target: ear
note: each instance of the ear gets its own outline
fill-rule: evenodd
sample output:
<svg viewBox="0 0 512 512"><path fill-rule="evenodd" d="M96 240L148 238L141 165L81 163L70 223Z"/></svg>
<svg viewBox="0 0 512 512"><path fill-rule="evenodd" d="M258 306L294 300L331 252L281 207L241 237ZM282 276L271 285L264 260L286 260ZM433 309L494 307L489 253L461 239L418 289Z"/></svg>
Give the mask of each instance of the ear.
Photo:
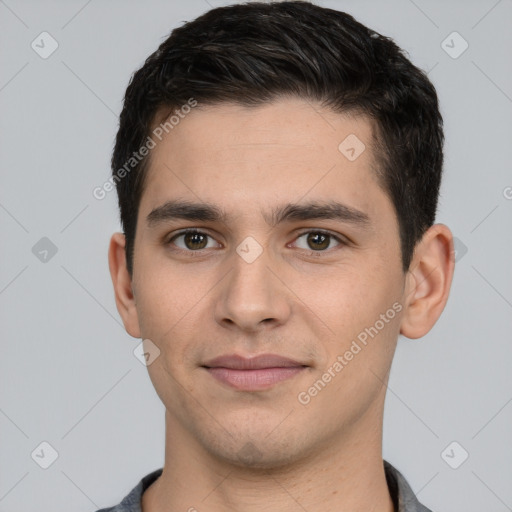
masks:
<svg viewBox="0 0 512 512"><path fill-rule="evenodd" d="M141 337L135 298L132 287L132 280L127 268L125 250L125 236L121 233L114 233L111 238L108 255L109 267L114 289L117 308L119 313L122 318L126 331L132 336L136 338Z"/></svg>
<svg viewBox="0 0 512 512"><path fill-rule="evenodd" d="M418 243L407 275L404 302L406 306L402 319L400 333L409 338L415 339L423 336L429 332L440 316L446 304L448 298L453 276L455 263L455 257L452 234L448 227L442 224L436 224L429 228Z"/></svg>

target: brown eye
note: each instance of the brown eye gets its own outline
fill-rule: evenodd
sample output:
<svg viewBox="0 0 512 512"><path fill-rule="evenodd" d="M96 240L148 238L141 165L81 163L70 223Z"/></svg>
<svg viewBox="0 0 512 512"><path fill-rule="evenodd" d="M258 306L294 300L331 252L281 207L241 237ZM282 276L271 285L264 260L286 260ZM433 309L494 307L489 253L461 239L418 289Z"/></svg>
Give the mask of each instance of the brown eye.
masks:
<svg viewBox="0 0 512 512"><path fill-rule="evenodd" d="M313 250L324 249L328 248L330 241L330 236L322 233L310 233L307 238L307 242Z"/></svg>
<svg viewBox="0 0 512 512"><path fill-rule="evenodd" d="M186 247L191 250L198 249L202 249L206 247L207 243L207 238L204 234L198 233L188 233L184 235L184 242Z"/></svg>
<svg viewBox="0 0 512 512"><path fill-rule="evenodd" d="M190 230L179 233L170 239L169 244L175 245L181 250L190 252L197 251L207 248L215 247L214 243L209 241L214 239L207 234L199 231Z"/></svg>
<svg viewBox="0 0 512 512"><path fill-rule="evenodd" d="M332 247L332 242L334 241L335 245L343 245L343 242L333 234L321 231L311 231L300 234L297 240L296 245L301 249L317 251L318 252L327 252L326 250ZM303 241L299 240L303 239Z"/></svg>

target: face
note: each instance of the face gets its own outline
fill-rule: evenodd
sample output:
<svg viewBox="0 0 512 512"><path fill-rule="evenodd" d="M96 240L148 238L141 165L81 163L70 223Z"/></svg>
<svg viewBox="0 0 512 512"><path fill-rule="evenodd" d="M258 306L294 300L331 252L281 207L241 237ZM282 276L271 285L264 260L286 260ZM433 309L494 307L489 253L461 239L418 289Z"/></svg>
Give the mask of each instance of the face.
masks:
<svg viewBox="0 0 512 512"><path fill-rule="evenodd" d="M166 408L168 421L183 443L195 444L211 455L234 463L268 467L311 456L327 447L346 443L365 430L374 428L382 410L385 385L400 328L406 278L402 270L397 219L391 201L375 179L370 124L365 118L340 115L301 100L284 99L252 109L230 104L195 108L154 148L138 215L132 286L135 308L126 324L132 335L151 340L150 348L161 352L147 368L153 383ZM270 353L296 361L300 368L253 373L254 379L241 371L205 368L213 358L234 354L247 358ZM188 208L175 206L186 201Z"/></svg>

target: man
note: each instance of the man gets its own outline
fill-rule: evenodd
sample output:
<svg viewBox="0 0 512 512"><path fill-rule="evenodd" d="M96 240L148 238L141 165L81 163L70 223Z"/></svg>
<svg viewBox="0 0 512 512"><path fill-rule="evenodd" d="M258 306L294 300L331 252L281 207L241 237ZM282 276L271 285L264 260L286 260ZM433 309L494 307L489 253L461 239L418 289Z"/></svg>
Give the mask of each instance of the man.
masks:
<svg viewBox="0 0 512 512"><path fill-rule="evenodd" d="M398 336L421 338L433 327L447 302L454 267L452 234L446 226L434 223L443 162L443 132L436 91L424 73L410 63L393 41L363 26L347 14L302 2L241 4L212 10L175 30L133 77L127 89L112 161L124 233L113 234L108 255L117 306L128 334L143 340L150 378L166 409L165 466L145 477L112 512L328 511L425 512L402 474L382 458L382 423L386 386Z"/></svg>

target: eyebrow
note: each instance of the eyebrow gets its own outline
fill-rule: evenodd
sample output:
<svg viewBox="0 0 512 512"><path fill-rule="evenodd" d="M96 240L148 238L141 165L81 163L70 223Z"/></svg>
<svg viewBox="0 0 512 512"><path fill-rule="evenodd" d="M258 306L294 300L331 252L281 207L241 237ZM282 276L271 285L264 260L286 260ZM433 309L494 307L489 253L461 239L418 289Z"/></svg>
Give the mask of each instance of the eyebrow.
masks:
<svg viewBox="0 0 512 512"><path fill-rule="evenodd" d="M287 221L328 220L336 220L355 225L362 228L369 228L371 224L370 217L366 213L336 201L328 201L324 202L310 202L302 204L292 203L277 207L268 212L262 212L263 218L268 225L273 226ZM199 203L181 200L168 201L152 210L146 218L147 225L152 228L162 223L178 219L202 222L218 222L227 223L229 216L222 208L210 203Z"/></svg>

